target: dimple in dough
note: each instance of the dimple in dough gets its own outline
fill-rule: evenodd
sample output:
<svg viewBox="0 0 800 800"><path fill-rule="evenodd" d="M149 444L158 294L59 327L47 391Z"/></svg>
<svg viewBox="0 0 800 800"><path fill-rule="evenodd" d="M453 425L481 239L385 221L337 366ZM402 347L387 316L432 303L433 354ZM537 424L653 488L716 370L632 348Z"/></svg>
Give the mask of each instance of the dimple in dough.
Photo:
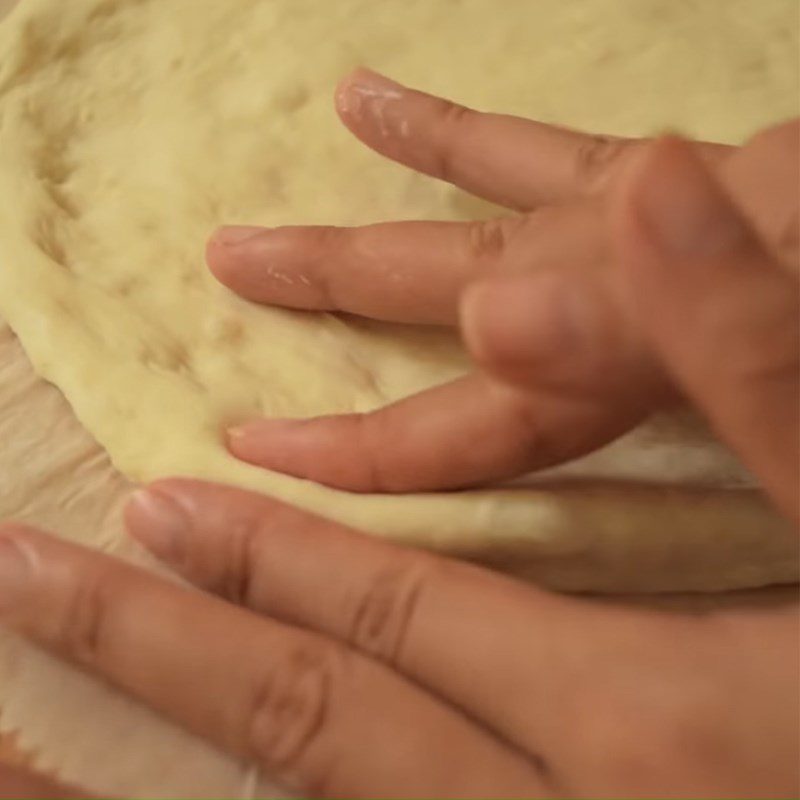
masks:
<svg viewBox="0 0 800 800"><path fill-rule="evenodd" d="M565 489L543 479L534 489L423 497L354 497L246 467L228 457L218 439L223 422L254 413L295 416L370 408L461 373L467 365L457 345L443 334L251 307L232 297L207 276L202 257L203 238L219 223L356 223L404 217L462 219L487 210L449 187L414 175L367 152L338 126L330 94L338 77L359 62L469 104L610 133L639 135L670 126L709 139L738 142L762 125L797 113L797 5L791 0L713 2L661 0L504 0L386 0L382 2L291 0L27 0L0 33L0 304L40 374L60 386L80 418L126 475L139 480L175 473L207 477L266 491L383 535L487 561L561 588L603 590L721 589L797 579L797 538L747 490L725 491L710 487L740 485L747 479L724 452L674 421L646 429L570 469L572 476L702 484L703 489L586 485ZM96 791L144 796L231 794L241 770L150 715L32 650L0 647L1 724L29 723L23 739L57 772ZM122 552L118 523L108 521L127 485L99 463L75 428L45 437L15 403L20 377L11 358L0 372L1 516L21 516ZM36 388L38 418L56 418L56 396ZM97 769L111 729L118 731L118 759ZM48 715L32 713L43 688L60 700ZM90 705L95 711L83 734L73 738L75 716ZM47 441L75 442L54 454Z"/></svg>

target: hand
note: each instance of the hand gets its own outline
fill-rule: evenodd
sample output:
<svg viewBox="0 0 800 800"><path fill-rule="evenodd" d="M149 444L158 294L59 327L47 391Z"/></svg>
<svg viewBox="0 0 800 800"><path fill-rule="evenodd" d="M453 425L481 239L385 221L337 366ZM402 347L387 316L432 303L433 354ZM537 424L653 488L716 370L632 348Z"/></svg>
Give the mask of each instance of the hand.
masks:
<svg viewBox="0 0 800 800"><path fill-rule="evenodd" d="M15 525L0 532L0 616L15 631L118 686L237 757L256 764L305 797L792 797L797 792L797 604L755 596L712 610L672 611L550 594L493 573L373 539L256 495L192 482L166 480L139 494L127 511L130 531L182 576L213 595L191 591L104 556Z"/></svg>
<svg viewBox="0 0 800 800"><path fill-rule="evenodd" d="M664 363L637 303L620 277L620 265L641 258L627 234L621 250L610 241L607 219L616 189L626 180L641 186L665 169L649 143L582 135L527 120L474 112L399 86L363 70L345 79L337 94L338 111L354 134L384 155L523 213L477 223L404 222L359 228L224 229L209 243L208 260L217 277L248 299L289 307L346 311L394 321L456 325L461 308L461 330L480 372L372 413L305 421L259 421L231 433L232 453L257 465L350 490L386 492L454 488L508 478L588 452L621 434L656 409L693 390ZM758 255L774 274L776 264L797 264L797 124L766 133L741 150L697 143L688 181L708 181L713 170L735 199L743 227L752 227L764 240ZM796 314L797 267L764 279L785 303L783 341L792 335L791 315ZM580 338L555 322L556 315L582 316L592 335ZM745 354L732 353L724 359L731 372L748 371ZM702 316L687 319L686 338L696 339ZM727 297L729 277L718 273L716 290ZM303 277L294 281L278 280L274 275Z"/></svg>

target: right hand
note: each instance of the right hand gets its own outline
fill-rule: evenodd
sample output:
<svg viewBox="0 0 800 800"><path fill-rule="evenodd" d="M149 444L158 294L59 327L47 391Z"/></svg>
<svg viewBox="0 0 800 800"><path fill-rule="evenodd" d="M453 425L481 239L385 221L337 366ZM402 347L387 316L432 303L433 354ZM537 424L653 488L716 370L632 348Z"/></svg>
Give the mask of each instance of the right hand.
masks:
<svg viewBox="0 0 800 800"><path fill-rule="evenodd" d="M256 494L190 481L168 479L138 492L127 511L128 530L184 581L169 580L22 525L0 525L0 624L140 701L302 797L488 798L798 797L797 599L794 589L683 599L683 605L554 594L493 572L360 533ZM43 787L29 790L35 798L51 797Z"/></svg>
<svg viewBox="0 0 800 800"><path fill-rule="evenodd" d="M397 492L456 488L506 479L590 452L634 426L653 411L690 394L743 456L756 455L754 466L786 511L796 503L786 487L797 475L787 443L796 429L797 224L798 123L776 127L740 149L697 143L676 157L673 146L584 135L521 119L473 112L360 71L344 81L337 95L342 120L367 144L390 158L524 213L484 223L403 222L352 228L223 229L209 243L208 260L219 279L248 299L288 307L346 311L380 319L417 323L456 324L461 309L461 329L480 372L370 413L302 421L266 420L233 431L229 447L237 457L268 468L352 491ZM718 197L747 235L722 244L725 262L745 258L761 266L754 286L720 270L712 272L713 287L686 283L671 293L690 292L674 312L685 341L716 368L688 377L657 344L669 300L658 287L650 299L630 292L631 270L646 254L630 229L613 245L606 218L622 192L645 194L649 182L679 193L720 180L727 190ZM775 352L786 358L779 408L754 401L753 408L733 410L727 398L762 394ZM707 309L711 293L730 318L717 320L731 329L712 331ZM775 478L760 451L780 445L782 479ZM580 314L585 336L560 324L562 313ZM683 162L684 187L669 181L673 159ZM657 216L671 213L666 189ZM746 302L752 291L761 296L762 310ZM696 244L700 250L715 243L711 233ZM732 414L746 414L732 424L725 420ZM702 348L727 348L721 355Z"/></svg>

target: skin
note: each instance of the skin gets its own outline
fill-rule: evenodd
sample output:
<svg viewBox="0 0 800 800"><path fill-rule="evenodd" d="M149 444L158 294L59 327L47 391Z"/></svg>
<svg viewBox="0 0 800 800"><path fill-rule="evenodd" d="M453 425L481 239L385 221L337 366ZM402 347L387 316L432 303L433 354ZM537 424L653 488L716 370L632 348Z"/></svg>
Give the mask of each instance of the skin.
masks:
<svg viewBox="0 0 800 800"><path fill-rule="evenodd" d="M191 591L122 563L13 523L0 528L0 619L13 630L117 686L240 759L249 759L305 797L796 797L798 790L798 602L794 588L672 606L555 595L491 572L373 539L263 497L191 481L168 480L139 491L126 511L130 533L201 592ZM694 145L673 138L621 146L523 121L452 110L442 101L405 90L385 118L409 121L410 138L380 141L385 154L518 208L549 202L547 214L567 216L562 243L570 257L535 259L541 243L531 234L529 260L506 232L474 249L475 226L405 225L344 232L314 229L219 232L208 249L213 270L229 285L251 299L299 307L338 308L336 297L354 303L348 310L386 318L460 324L481 373L447 390L452 427L436 391L360 419L337 418L291 426L261 422L231 438L234 451L258 463L306 476L316 453L321 479L341 471L352 488L405 484L443 485L456 463L427 465L414 447L376 469L374 443L390 449L402 426L444 436L467 429L481 453L451 483L482 481L538 465L528 427L570 425L608 432L623 426L612 407L632 395L627 422L676 396L691 401L739 453L786 515L797 514L798 303L795 234L797 197L783 185L795 136L778 127L738 152ZM360 71L343 83L338 101L347 124L372 145L369 104L372 75ZM398 269L444 271L437 289L416 299L379 286L381 252ZM275 261L308 277L312 286L272 286L264 267ZM337 462L332 445L348 432L369 469ZM566 450L553 443L551 460L566 457L600 434L568 432ZM516 156L526 150L538 190L532 190ZM498 229L527 230L518 218ZM574 165L591 165L589 184ZM593 146L612 157L585 156ZM517 268L500 262L518 252Z"/></svg>
<svg viewBox="0 0 800 800"><path fill-rule="evenodd" d="M302 421L260 420L230 432L230 448L239 458L265 467L351 491L396 492L460 488L509 478L589 452L631 428L654 410L676 402L687 389L669 372L636 317L639 307L625 296L629 280L618 268L628 261L609 240L609 216L626 219L617 187L628 169L649 152L647 142L598 138L511 117L478 113L403 87L361 69L344 80L337 93L337 107L345 124L364 142L382 154L522 213L480 223L393 223L356 228L223 229L209 243L208 260L214 274L237 293L254 301L297 308L337 310L397 321L458 325L479 369L473 375L367 414ZM692 156L711 167L768 256L787 268L773 278L775 293L785 295L788 315L796 314L798 129L796 121L765 133L740 150L696 143ZM592 326L592 332L580 338L551 319L559 305L556 297ZM662 151L650 168L659 182L669 173L669 153ZM277 281L274 273L303 280ZM768 185L762 178L765 163L770 168ZM795 418L784 432L798 431Z"/></svg>

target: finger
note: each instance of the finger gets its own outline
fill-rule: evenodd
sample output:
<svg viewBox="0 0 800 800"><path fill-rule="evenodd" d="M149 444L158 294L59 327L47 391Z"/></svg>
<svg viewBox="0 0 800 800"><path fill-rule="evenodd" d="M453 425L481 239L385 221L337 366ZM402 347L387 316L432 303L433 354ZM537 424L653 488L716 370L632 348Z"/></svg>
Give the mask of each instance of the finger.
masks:
<svg viewBox="0 0 800 800"><path fill-rule="evenodd" d="M614 295L605 272L568 269L550 269L524 275L492 277L476 283L467 289L461 302L461 330L470 353L483 370L509 385L539 392L546 390L564 396L601 398L609 410L629 408L631 422L636 417L635 410L642 414L674 401L674 393L663 370Z"/></svg>
<svg viewBox="0 0 800 800"><path fill-rule="evenodd" d="M623 278L630 287L631 306L674 378L705 412L722 437L734 447L786 513L798 518L800 415L800 343L798 337L800 306L796 282L768 256L726 194L693 154L690 145L675 139L665 139L653 145L635 168L620 196L616 213L617 242Z"/></svg>
<svg viewBox="0 0 800 800"><path fill-rule="evenodd" d="M800 120L793 120L770 128L757 135L728 160L722 172L722 180L732 198L759 234L767 250L796 277L800 277L800 193L797 188L800 174Z"/></svg>
<svg viewBox="0 0 800 800"><path fill-rule="evenodd" d="M321 636L259 617L207 595L191 592L103 556L23 528L6 526L0 534L0 568L4 577L0 605L3 621L21 634L123 688L197 734L258 765L290 787L306 794L329 796L485 796L496 791L517 796L536 794L541 787L535 767L483 730L383 666Z"/></svg>
<svg viewBox="0 0 800 800"><path fill-rule="evenodd" d="M640 420L638 407L615 402L608 404L601 395L524 394L477 374L421 393L371 413L298 420L260 420L232 429L228 435L230 452L242 460L272 470L351 491L377 493L459 488L516 477L535 469L556 464L592 450L614 438Z"/></svg>
<svg viewBox="0 0 800 800"><path fill-rule="evenodd" d="M386 223L358 228L302 227L271 229L232 227L221 229L209 242L206 259L217 278L238 294L253 301L292 308L347 312L384 320L412 323L456 324L459 298L465 286L480 276L508 271L531 271L545 264L551 268L585 266L594 270L605 257L605 228L599 209L588 203L567 207L546 207L529 215L468 223L423 222Z"/></svg>
<svg viewBox="0 0 800 800"><path fill-rule="evenodd" d="M561 202L599 194L608 187L620 168L638 148L627 139L585 134L512 116L481 113L433 96L407 88L369 70L359 69L344 79L337 90L337 107L343 121L356 136L379 153L421 172L449 182L473 194L509 208L527 210L545 203ZM723 157L729 148L711 144L702 150L712 161Z"/></svg>
<svg viewBox="0 0 800 800"><path fill-rule="evenodd" d="M554 676L547 672L534 654L569 601L536 592L537 629L532 637L530 594L522 585L496 575L368 537L274 500L232 488L184 480L163 480L135 494L125 512L129 531L165 563L198 586L251 609L327 635L391 666L516 741L525 751L540 742L544 758L550 744L540 735L555 707L550 693ZM525 713L515 714L521 703L508 701L525 697ZM168 539L160 532L169 529Z"/></svg>
<svg viewBox="0 0 800 800"><path fill-rule="evenodd" d="M188 481L161 481L137 496L125 514L132 534L190 581L255 610L331 636L392 666L524 749L534 748L548 769L552 786L570 785L574 766L570 756L584 736L592 739L592 697L602 698L601 707L612 707L630 691L625 680L621 698L618 665L637 661L644 640L674 643L678 625L662 620L663 628L655 632L653 615L545 592L487 571L403 548L352 531L264 497L229 488ZM594 668L596 663L616 664L611 682ZM654 677L660 675L664 663L660 655L654 657ZM164 527L181 533L166 540L158 534ZM708 635L698 615L699 640ZM559 796L574 796L564 788Z"/></svg>
<svg viewBox="0 0 800 800"><path fill-rule="evenodd" d="M69 788L26 771L0 764L0 800L89 800L93 796L88 793Z"/></svg>

